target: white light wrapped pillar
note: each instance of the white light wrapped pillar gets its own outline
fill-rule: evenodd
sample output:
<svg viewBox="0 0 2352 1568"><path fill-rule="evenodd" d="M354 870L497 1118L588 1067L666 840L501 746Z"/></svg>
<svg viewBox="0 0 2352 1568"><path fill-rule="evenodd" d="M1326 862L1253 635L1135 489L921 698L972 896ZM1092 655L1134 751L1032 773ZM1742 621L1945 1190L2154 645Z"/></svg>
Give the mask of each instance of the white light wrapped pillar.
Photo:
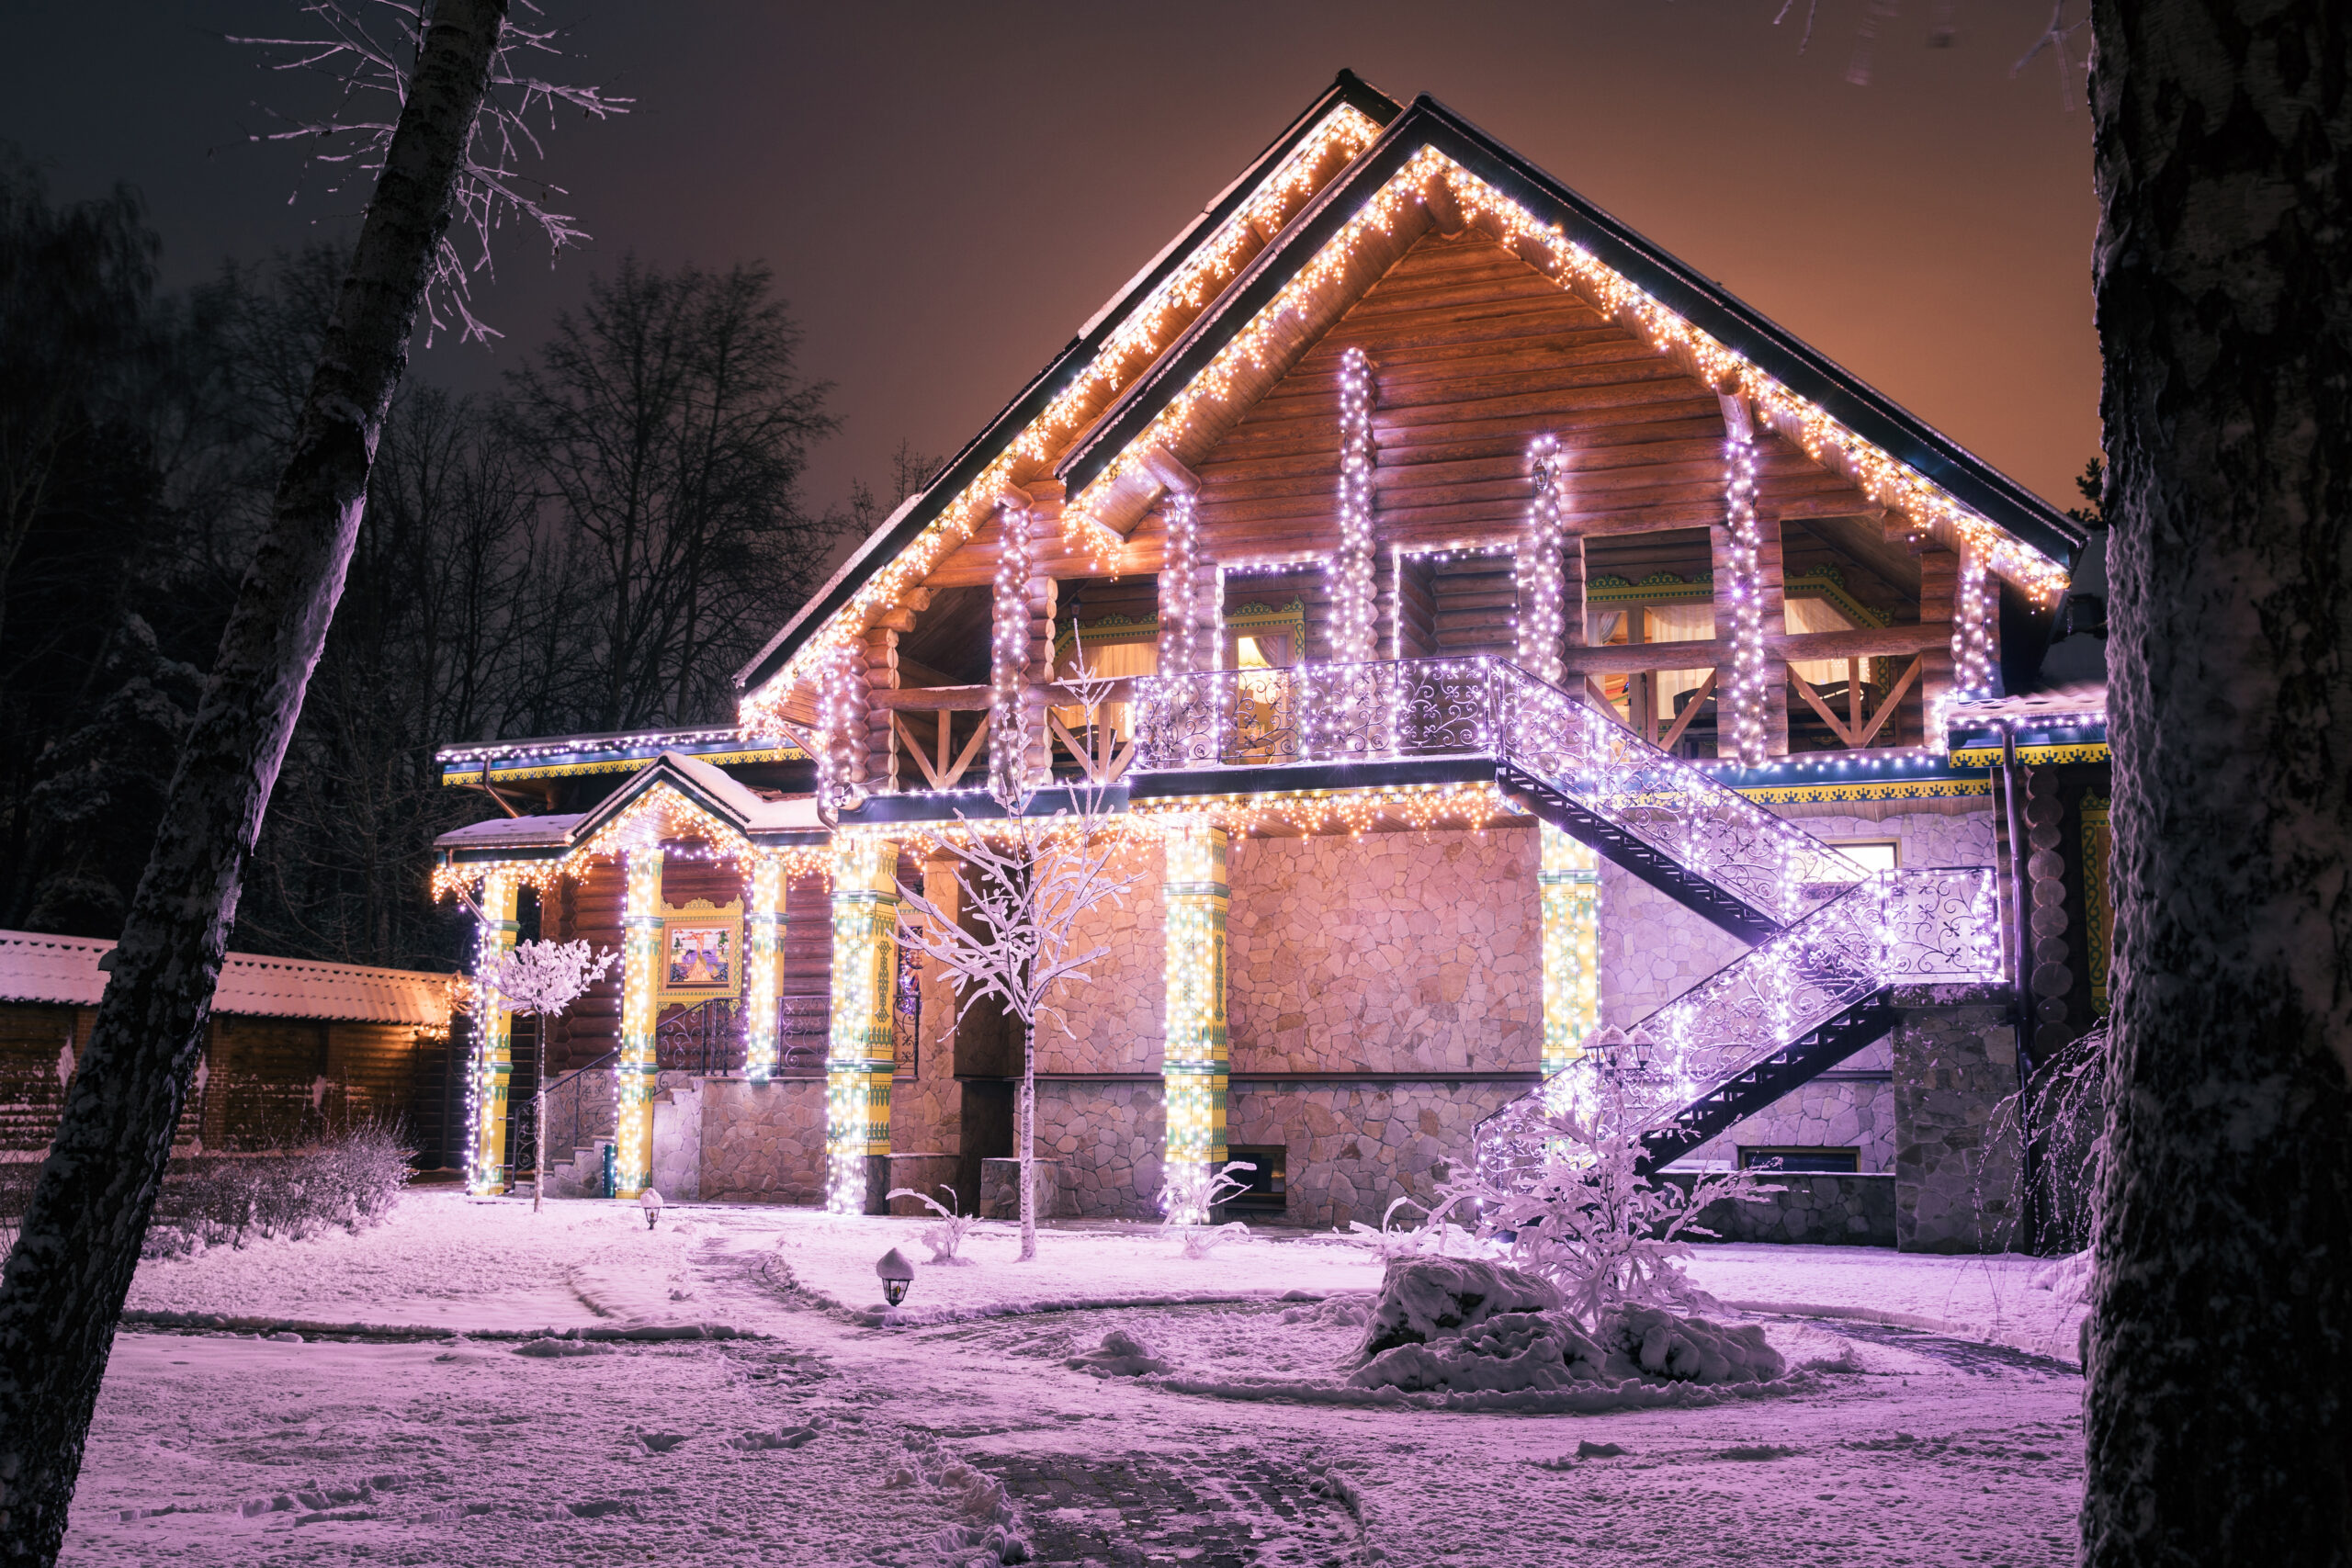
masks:
<svg viewBox="0 0 2352 1568"><path fill-rule="evenodd" d="M1516 553L1517 610L1516 662L1526 671L1556 686L1563 675L1562 648L1566 630L1566 582L1562 558L1565 541L1564 457L1555 437L1546 434L1536 437L1529 449L1533 490L1528 522Z"/></svg>
<svg viewBox="0 0 2352 1568"><path fill-rule="evenodd" d="M616 1115L614 1197L632 1200L642 1192L650 1179L652 1100L656 1081L655 1032L662 967L662 897L663 852L657 842L630 848L626 854L623 929L623 973L619 1060L616 1071Z"/></svg>
<svg viewBox="0 0 2352 1568"><path fill-rule="evenodd" d="M1342 355L1339 378L1340 470L1338 502L1338 541L1328 570L1332 605L1331 660L1339 663L1366 662L1377 658L1377 591L1373 517L1374 450L1371 418L1376 389L1371 365L1361 349L1351 346Z"/></svg>
<svg viewBox="0 0 2352 1568"><path fill-rule="evenodd" d="M506 1190L508 1166L504 1155L512 1068L512 1015L496 993L492 978L499 964L514 951L517 935L518 880L513 872L493 870L483 877L474 971L478 997L468 1083L469 1136L467 1176L469 1192L478 1196L500 1195Z"/></svg>
<svg viewBox="0 0 2352 1568"><path fill-rule="evenodd" d="M751 862L744 949L744 992L743 1011L747 1079L755 1083L768 1082L777 1065L779 1012L787 875L784 861L763 854Z"/></svg>

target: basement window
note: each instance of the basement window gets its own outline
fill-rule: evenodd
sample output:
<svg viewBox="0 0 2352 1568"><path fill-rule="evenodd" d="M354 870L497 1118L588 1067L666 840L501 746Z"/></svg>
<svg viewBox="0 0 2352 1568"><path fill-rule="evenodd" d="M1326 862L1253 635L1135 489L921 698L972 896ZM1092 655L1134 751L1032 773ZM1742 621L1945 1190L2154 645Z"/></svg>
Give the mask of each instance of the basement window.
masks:
<svg viewBox="0 0 2352 1568"><path fill-rule="evenodd" d="M1738 1150L1740 1169L1761 1172L1859 1174L1859 1149L1855 1147L1754 1147L1743 1145Z"/></svg>
<svg viewBox="0 0 2352 1568"><path fill-rule="evenodd" d="M1223 1213L1235 1216L1280 1216L1286 1212L1286 1149L1280 1146L1233 1146L1228 1148L1227 1160L1247 1162L1255 1168L1230 1172L1234 1179L1248 1183L1247 1190L1234 1194L1220 1206Z"/></svg>

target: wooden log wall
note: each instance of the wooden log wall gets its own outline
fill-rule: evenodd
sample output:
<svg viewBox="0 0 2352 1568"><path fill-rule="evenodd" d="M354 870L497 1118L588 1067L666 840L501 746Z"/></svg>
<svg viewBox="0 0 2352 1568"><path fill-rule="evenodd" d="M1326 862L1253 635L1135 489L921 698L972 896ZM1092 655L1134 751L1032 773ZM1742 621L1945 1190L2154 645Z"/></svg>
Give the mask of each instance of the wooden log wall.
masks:
<svg viewBox="0 0 2352 1568"><path fill-rule="evenodd" d="M1516 655L1517 594L1515 557L1506 553L1434 559L1429 566L1433 608L1431 633L1434 656L1457 659L1487 654L1508 660Z"/></svg>

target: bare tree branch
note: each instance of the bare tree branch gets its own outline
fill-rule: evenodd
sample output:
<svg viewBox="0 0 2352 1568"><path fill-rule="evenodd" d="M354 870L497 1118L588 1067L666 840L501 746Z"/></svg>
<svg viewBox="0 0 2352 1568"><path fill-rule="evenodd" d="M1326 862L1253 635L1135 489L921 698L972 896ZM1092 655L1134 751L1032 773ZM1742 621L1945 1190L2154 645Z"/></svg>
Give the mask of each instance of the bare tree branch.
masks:
<svg viewBox="0 0 2352 1568"><path fill-rule="evenodd" d="M492 63L490 89L463 151L448 230L439 240L424 303L427 344L437 331L455 329L464 342L502 336L472 313L470 289L473 273L494 276L492 234L508 221L539 230L554 253L588 237L571 214L555 210L550 199L569 195L564 188L523 173L524 158L543 159L545 151L529 119L544 113L550 130L561 107L600 119L628 111L634 100L607 95L599 87L552 82L526 69L537 55L561 59L560 28L508 23ZM265 110L288 126L252 140L309 142L307 164L330 167L329 192L341 191L356 181L371 191L380 173L428 20L427 0L304 0L300 9L317 23L317 36L288 38L233 37L229 41L277 51L274 70L323 74L337 86L336 105L325 114L304 118Z"/></svg>

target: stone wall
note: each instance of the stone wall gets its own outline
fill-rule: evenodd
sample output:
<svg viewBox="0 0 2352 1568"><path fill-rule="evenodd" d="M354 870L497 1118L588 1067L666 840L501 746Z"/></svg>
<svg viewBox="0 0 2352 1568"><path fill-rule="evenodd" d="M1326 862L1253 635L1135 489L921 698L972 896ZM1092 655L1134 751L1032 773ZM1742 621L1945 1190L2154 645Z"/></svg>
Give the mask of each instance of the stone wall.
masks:
<svg viewBox="0 0 2352 1568"><path fill-rule="evenodd" d="M821 1203L825 1181L825 1083L820 1078L786 1078L757 1086L741 1077L703 1079L699 1196L707 1201L750 1200L800 1204Z"/></svg>
<svg viewBox="0 0 2352 1568"><path fill-rule="evenodd" d="M1233 1072L1532 1070L1541 1056L1542 1010L1536 833L1523 827L1487 830L1236 840L1230 856L1229 987L1231 1064Z"/></svg>
<svg viewBox="0 0 2352 1568"><path fill-rule="evenodd" d="M1037 1086L1035 1153L1060 1163L1064 1189L1073 1213L1082 1218L1159 1219L1166 1126L1161 1085L1156 1080L1122 1082L1042 1082Z"/></svg>
<svg viewBox="0 0 2352 1568"><path fill-rule="evenodd" d="M1080 950L1101 943L1110 951L1088 968L1088 983L1066 985L1055 999L1068 1031L1049 1020L1041 1021L1037 1032L1037 1069L1041 1072L1073 1073L1158 1072L1159 1066L1163 1027L1165 930L1163 855L1156 846L1127 848L1114 861L1112 869L1136 877L1119 901L1100 904L1075 923L1073 944Z"/></svg>
<svg viewBox="0 0 2352 1568"><path fill-rule="evenodd" d="M1943 1252L2000 1251L2008 1248L2018 1212L2017 1141L1993 1123L1994 1107L2018 1088L2015 1022L2002 987L1928 987L1895 994L1904 1020L1893 1035L1892 1071L1899 1136L1895 1159L1897 1245L1907 1250Z"/></svg>
<svg viewBox="0 0 2352 1568"><path fill-rule="evenodd" d="M1377 1226L1390 1201L1400 1196L1429 1202L1448 1162L1467 1157L1476 1123L1525 1090L1521 1084L1308 1084L1252 1086L1234 1090L1229 1098L1228 1142L1236 1145L1280 1145L1286 1149L1287 1223L1320 1228L1344 1227L1352 1220Z"/></svg>
<svg viewBox="0 0 2352 1568"><path fill-rule="evenodd" d="M1896 1184L1891 1174L1849 1175L1817 1173L1783 1173L1768 1178L1769 1184L1781 1189L1754 1202L1717 1201L1702 1210L1698 1224L1717 1234L1713 1237L1692 1237L1697 1241L1796 1243L1892 1247L1897 1244Z"/></svg>
<svg viewBox="0 0 2352 1568"><path fill-rule="evenodd" d="M1676 1162L1678 1168L1737 1167L1740 1147L1856 1147L1860 1173L1892 1174L1895 1145L1895 1106L1890 1081L1891 1044L1885 1039L1866 1047L1832 1071L1837 1074L1867 1073L1880 1075L1871 1080L1826 1075L1790 1092L1761 1111L1740 1122Z"/></svg>

